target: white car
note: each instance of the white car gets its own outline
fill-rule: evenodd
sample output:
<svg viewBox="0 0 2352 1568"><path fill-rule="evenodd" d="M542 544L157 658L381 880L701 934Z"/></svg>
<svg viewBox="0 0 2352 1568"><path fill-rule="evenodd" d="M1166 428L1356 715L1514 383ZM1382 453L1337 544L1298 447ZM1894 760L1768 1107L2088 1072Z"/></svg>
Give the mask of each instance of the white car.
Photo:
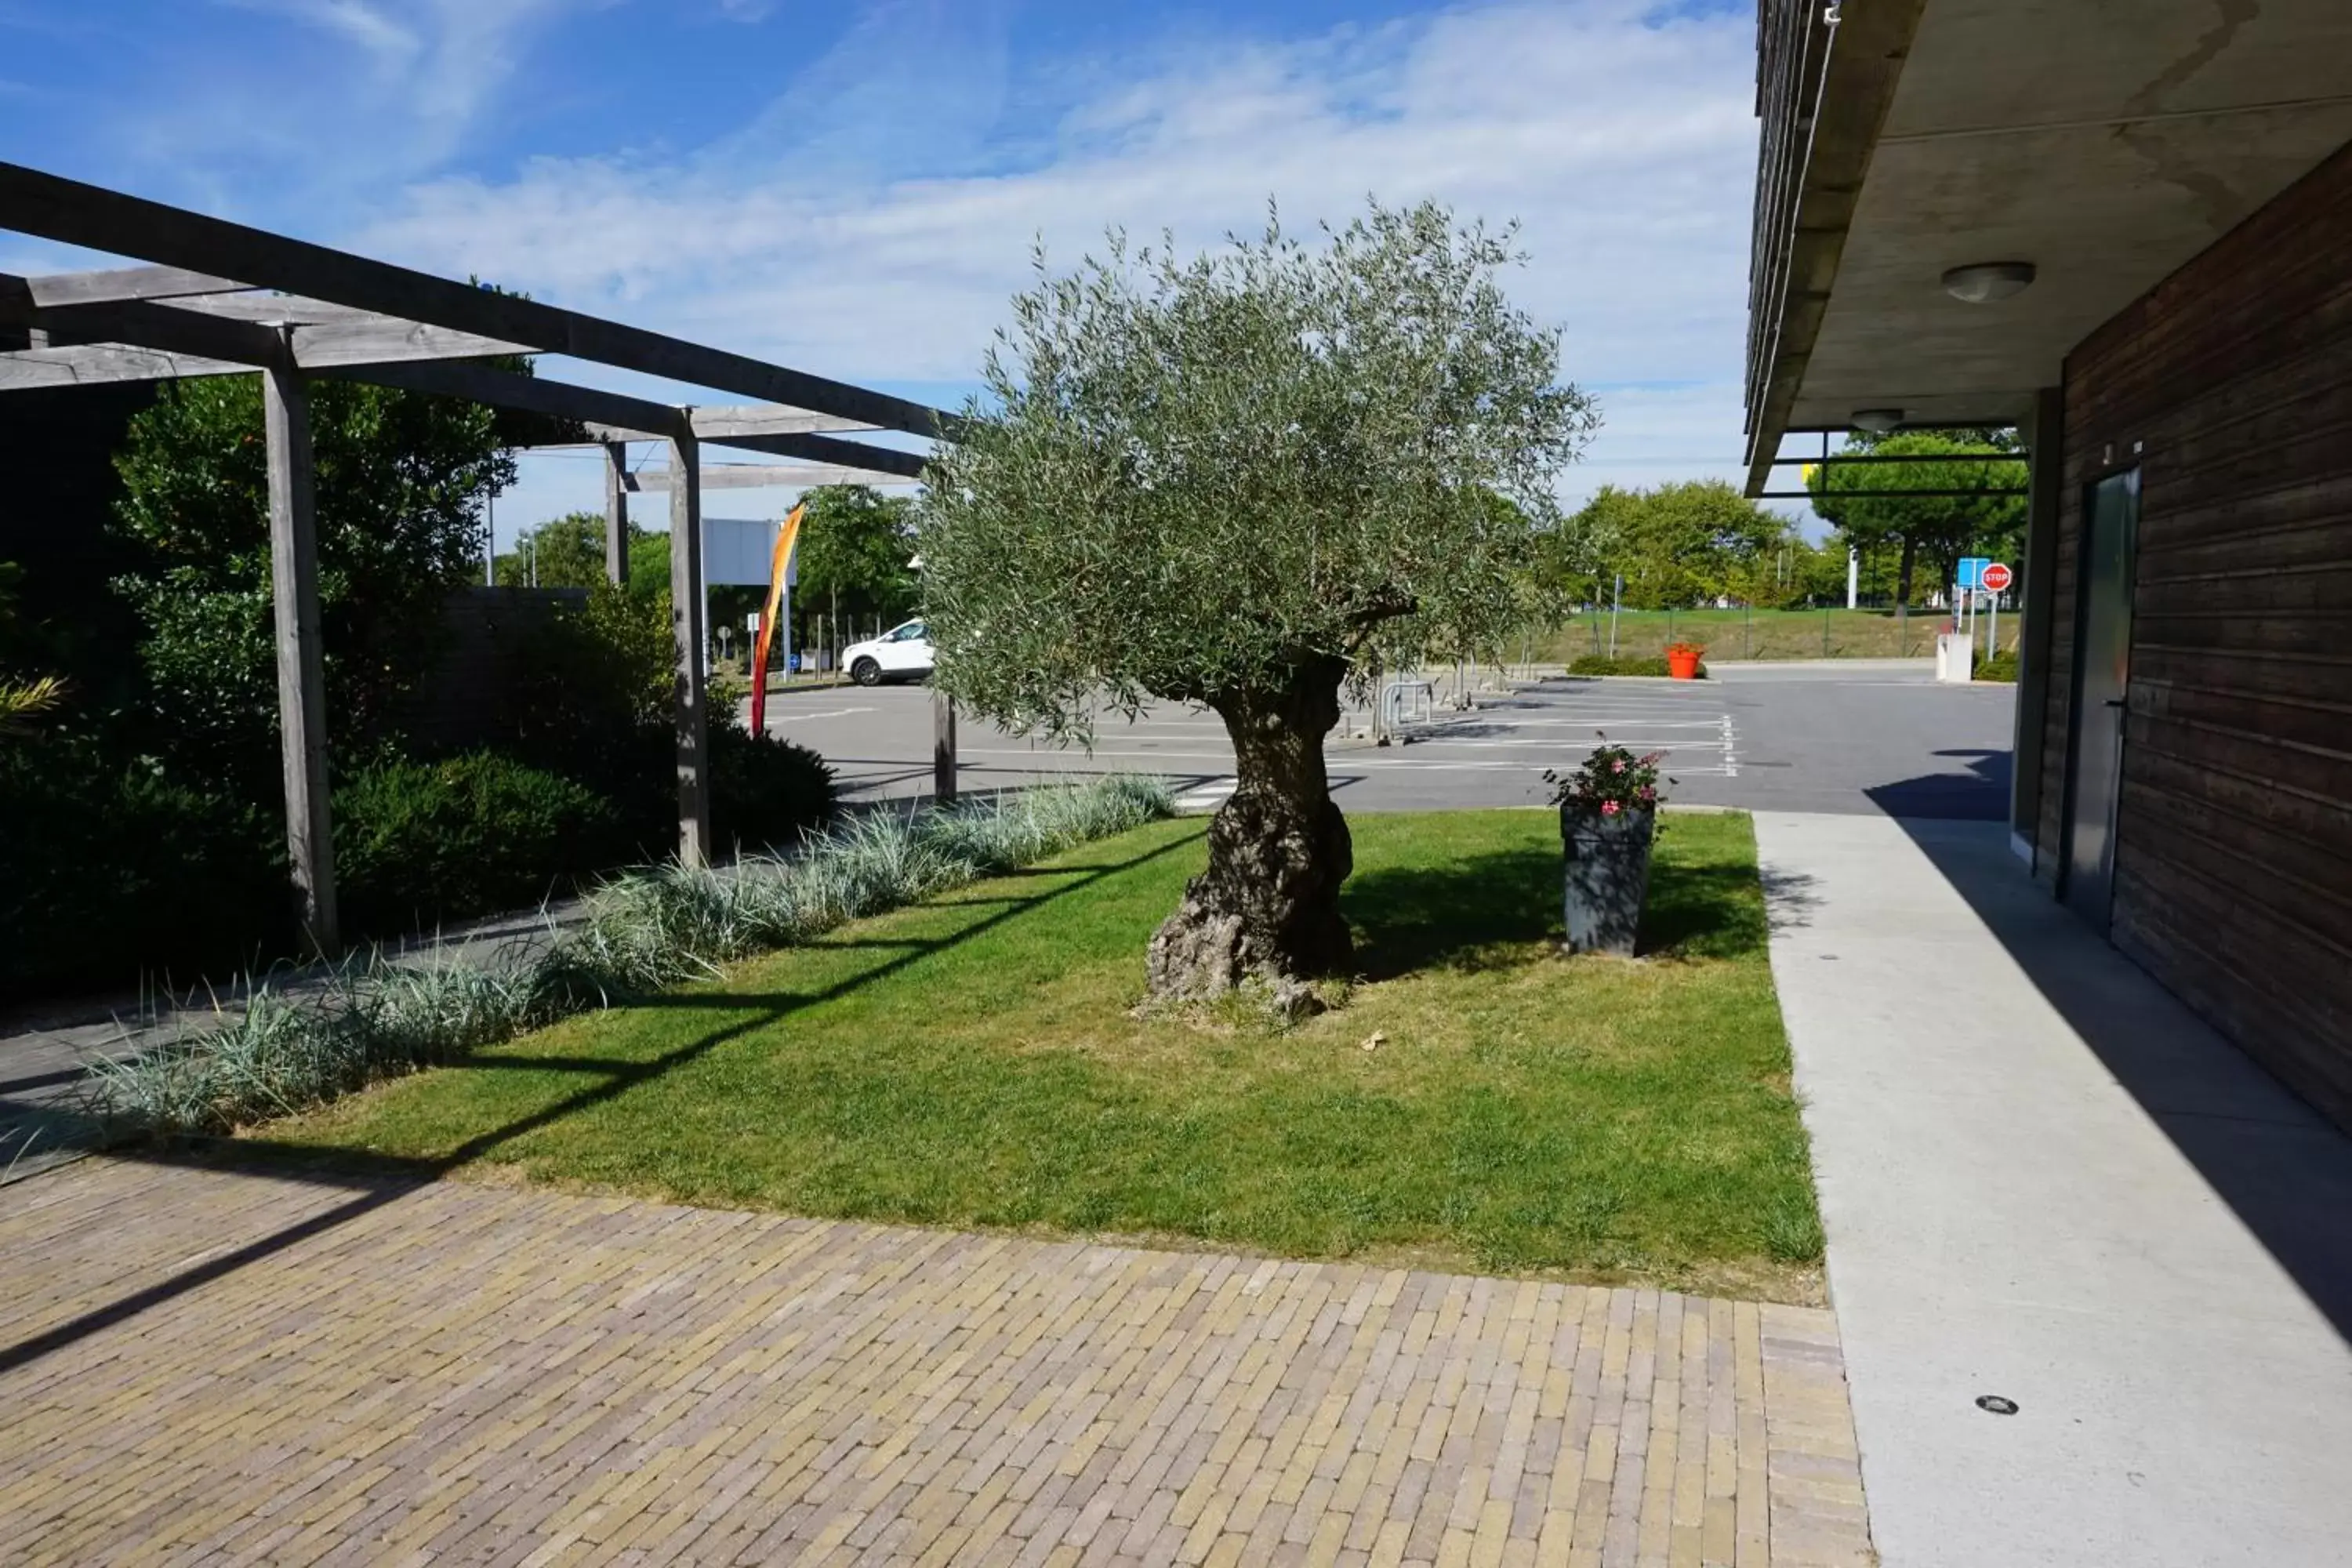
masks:
<svg viewBox="0 0 2352 1568"><path fill-rule="evenodd" d="M919 679L929 675L934 666L934 649L924 621L913 619L873 639L852 644L842 652L842 666L859 685L871 687L890 679Z"/></svg>

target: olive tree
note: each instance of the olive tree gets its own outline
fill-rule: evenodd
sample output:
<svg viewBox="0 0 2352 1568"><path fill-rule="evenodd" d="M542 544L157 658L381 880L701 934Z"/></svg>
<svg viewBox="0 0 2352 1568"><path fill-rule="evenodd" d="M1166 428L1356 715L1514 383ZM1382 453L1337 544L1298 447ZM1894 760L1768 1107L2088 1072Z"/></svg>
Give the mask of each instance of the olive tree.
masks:
<svg viewBox="0 0 2352 1568"><path fill-rule="evenodd" d="M1252 975L1293 979L1345 971L1352 950L1337 896L1351 868L1350 835L1328 792L1323 746L1348 683L1429 657L1495 656L1523 614L1517 598L1541 533L1559 521L1552 485L1597 422L1591 400L1559 377L1559 335L1509 305L1496 279L1515 257L1511 232L1457 226L1435 205L1394 211L1374 205L1366 216L1303 244L1270 218L1266 233L1183 261L1170 245L1131 252L1120 235L1066 276L1038 269L990 352L964 437L932 464L918 520L925 601L942 688L982 715L1058 738L1090 739L1089 716L1104 708L1133 714L1152 699L1205 706L1223 718L1236 755L1237 788L1210 825L1208 866L1151 941L1147 969L1155 995L1206 996Z"/></svg>

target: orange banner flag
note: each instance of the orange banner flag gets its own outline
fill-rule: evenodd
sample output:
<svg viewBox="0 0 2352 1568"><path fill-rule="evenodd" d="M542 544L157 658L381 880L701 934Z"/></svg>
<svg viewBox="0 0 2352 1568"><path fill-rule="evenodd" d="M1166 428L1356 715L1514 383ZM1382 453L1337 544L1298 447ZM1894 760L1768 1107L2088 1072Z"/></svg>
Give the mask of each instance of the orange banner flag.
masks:
<svg viewBox="0 0 2352 1568"><path fill-rule="evenodd" d="M791 566L805 510L804 504L796 504L780 526L772 558L772 577L755 638L751 676L751 732L756 736L765 733L766 674L781 603L788 582Z"/></svg>

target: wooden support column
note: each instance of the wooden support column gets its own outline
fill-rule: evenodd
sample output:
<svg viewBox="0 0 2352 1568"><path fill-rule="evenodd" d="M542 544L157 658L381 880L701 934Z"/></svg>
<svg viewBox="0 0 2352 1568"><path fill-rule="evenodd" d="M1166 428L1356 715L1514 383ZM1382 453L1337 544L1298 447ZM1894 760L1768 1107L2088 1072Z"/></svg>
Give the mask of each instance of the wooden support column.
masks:
<svg viewBox="0 0 2352 1568"><path fill-rule="evenodd" d="M2064 458L2064 414L2063 388L2046 387L2036 391L2027 438L2029 454L2028 515L2019 637L2019 681L2014 718L2011 814L2012 839L2038 878L2054 884L2056 866L2040 855L2038 841L2042 812L2059 522Z"/></svg>
<svg viewBox="0 0 2352 1568"><path fill-rule="evenodd" d="M601 443L608 461L605 469L605 568L608 580L614 587L625 586L628 577L629 536L626 479L626 447L623 441L610 440Z"/></svg>
<svg viewBox="0 0 2352 1568"><path fill-rule="evenodd" d="M934 793L937 803L943 805L953 802L958 796L958 763L955 707L952 699L935 688L932 692L934 724Z"/></svg>
<svg viewBox="0 0 2352 1568"><path fill-rule="evenodd" d="M706 701L707 685L703 649L705 638L698 443L685 428L685 414L680 413L680 433L671 438L669 458L675 478L670 491L671 606L675 642L675 714L679 831L678 854L681 863L694 867L709 863L712 839Z"/></svg>
<svg viewBox="0 0 2352 1568"><path fill-rule="evenodd" d="M298 916L306 943L319 956L333 956L340 949L327 763L312 457L306 389L289 351L284 364L263 373L272 584L288 841Z"/></svg>

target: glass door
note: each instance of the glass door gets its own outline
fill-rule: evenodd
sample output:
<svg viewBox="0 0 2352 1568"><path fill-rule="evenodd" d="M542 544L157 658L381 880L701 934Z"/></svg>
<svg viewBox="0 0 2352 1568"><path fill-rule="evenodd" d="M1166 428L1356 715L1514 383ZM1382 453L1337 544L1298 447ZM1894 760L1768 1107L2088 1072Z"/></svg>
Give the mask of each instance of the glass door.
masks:
<svg viewBox="0 0 2352 1568"><path fill-rule="evenodd" d="M2080 560L2069 764L2063 897L2068 904L2103 932L2111 920L2115 863L2115 834L2126 728L2137 529L2141 475L2135 469L2096 481L2086 497Z"/></svg>

